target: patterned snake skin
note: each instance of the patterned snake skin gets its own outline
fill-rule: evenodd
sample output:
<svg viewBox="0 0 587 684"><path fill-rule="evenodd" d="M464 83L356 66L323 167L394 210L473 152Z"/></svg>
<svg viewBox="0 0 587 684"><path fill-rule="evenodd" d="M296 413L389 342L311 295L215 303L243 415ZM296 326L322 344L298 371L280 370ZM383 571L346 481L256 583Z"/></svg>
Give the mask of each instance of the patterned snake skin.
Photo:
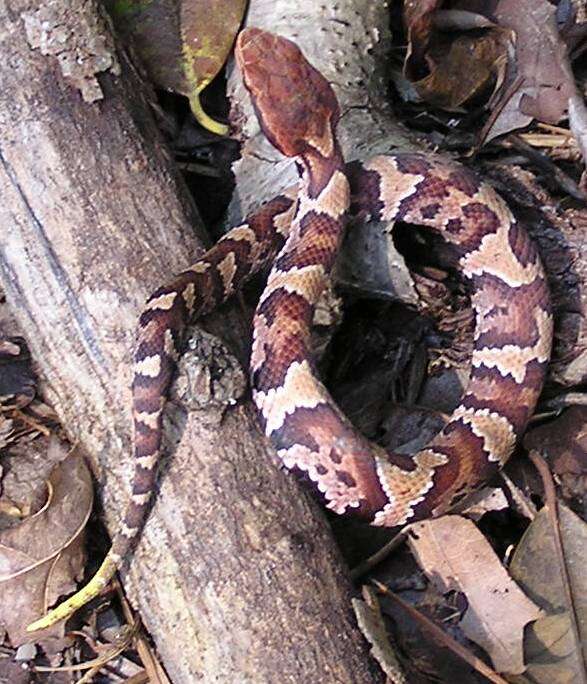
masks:
<svg viewBox="0 0 587 684"><path fill-rule="evenodd" d="M151 296L139 321L134 380L135 475L131 500L123 524L101 569L90 584L29 629L44 627L68 615L101 590L128 553L144 521L153 488L162 435L162 412L182 345L183 332L189 320L210 311L234 293L253 274L272 262L271 273L255 314L251 360L252 392L262 426L285 467L307 479L328 508L339 514L351 513L380 526L393 526L444 513L496 472L511 454L532 413L541 390L552 342L552 319L545 275L534 245L503 202L488 185L457 164L421 154L382 156L345 166L334 132L340 111L330 84L308 63L293 42L257 29L246 29L239 36L235 53L262 127L269 140L285 155L295 157L302 180L296 196L277 196L223 238L197 262ZM310 352L310 329L314 308L335 261L348 211L383 221L399 220L439 230L453 252L463 277L469 282L476 320L471 376L462 400L445 427L426 448L410 456L387 452L363 438L342 414L317 376Z"/></svg>

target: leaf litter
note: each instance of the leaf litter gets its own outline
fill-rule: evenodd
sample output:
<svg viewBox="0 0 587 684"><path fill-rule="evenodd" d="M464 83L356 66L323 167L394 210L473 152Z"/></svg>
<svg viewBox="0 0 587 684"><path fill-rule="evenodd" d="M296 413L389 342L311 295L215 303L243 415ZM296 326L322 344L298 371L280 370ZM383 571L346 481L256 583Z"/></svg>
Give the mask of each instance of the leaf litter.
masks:
<svg viewBox="0 0 587 684"><path fill-rule="evenodd" d="M578 96L567 47L557 25L557 8L547 0L459 0L449 3L430 0L421 3L405 0L404 12L408 46L403 72L423 100L451 112L483 95L491 114L477 142L487 142L503 134L525 127L534 120L548 124L556 124L566 117L570 107L573 114L573 130L583 145L586 116L581 110L582 101Z"/></svg>
<svg viewBox="0 0 587 684"><path fill-rule="evenodd" d="M564 553L563 561L566 566L566 573L558 561L552 520L547 509L542 509L524 534L512 558L510 572L524 590L546 614L530 626L527 636L527 651L528 665L525 677L515 681L545 684L561 684L584 681L584 655L587 650L587 574L585 570L585 560L587 552L587 524L563 504L558 504L558 515ZM579 643L573 632L569 615L569 609L573 610L577 618ZM565 584L568 572L572 605L567 605Z"/></svg>
<svg viewBox="0 0 587 684"><path fill-rule="evenodd" d="M523 643L524 628L528 623L541 617L542 612L523 592L510 577L489 543L473 522L459 516L447 515L437 519L414 524L408 536L408 542L420 566L433 584L444 594L453 591L463 593L468 603L460 622L460 626L467 637L482 646L490 656L494 667L497 671L517 674L524 670Z"/></svg>
<svg viewBox="0 0 587 684"><path fill-rule="evenodd" d="M192 111L197 121L205 128L215 134L224 135L228 134L228 127L210 117L204 110L200 101L200 94L219 73L229 55L245 11L248 0L133 0L123 3L108 1L116 25L123 35L130 37L154 82L162 88L188 97Z"/></svg>
<svg viewBox="0 0 587 684"><path fill-rule="evenodd" d="M26 626L41 615L63 595L72 591L81 577L85 561L84 540L84 529L92 508L93 492L90 473L82 458L68 453L66 447L56 439L52 437L50 448L60 452L62 459L52 471L47 483L47 498L42 508L15 526L0 532L0 587L2 599L0 603L0 626L6 631L13 647L28 642L64 636L64 624L59 624L39 634L31 635L26 632Z"/></svg>

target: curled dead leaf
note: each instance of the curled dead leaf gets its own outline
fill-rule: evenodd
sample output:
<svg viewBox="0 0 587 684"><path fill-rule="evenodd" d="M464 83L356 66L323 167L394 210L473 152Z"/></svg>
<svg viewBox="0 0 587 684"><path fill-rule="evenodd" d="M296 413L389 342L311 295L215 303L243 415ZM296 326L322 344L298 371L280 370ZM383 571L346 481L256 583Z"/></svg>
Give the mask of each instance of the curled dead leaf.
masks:
<svg viewBox="0 0 587 684"><path fill-rule="evenodd" d="M491 8L491 18L503 29L512 31L515 38L515 50L509 60L503 86L491 105L495 115L490 118L483 135L484 142L503 134L527 125L534 119L545 123L556 124L566 115L570 98L576 91L566 47L559 33L556 18L557 8L547 0L495 0ZM488 14L488 3L483 0L459 0L455 6Z"/></svg>
<svg viewBox="0 0 587 684"><path fill-rule="evenodd" d="M496 87L502 82L508 55L509 32L496 28L488 31L482 36L463 35L454 40L447 48L430 58L430 72L428 76L413 83L420 96L428 102L448 110L455 110L493 84Z"/></svg>
<svg viewBox="0 0 587 684"><path fill-rule="evenodd" d="M210 118L202 109L199 97L201 92L217 75L225 62L231 49L245 12L247 0L184 0L181 4L180 19L183 55L183 66L189 89L190 106L199 123L212 132L222 135L228 134L228 127Z"/></svg>
<svg viewBox="0 0 587 684"><path fill-rule="evenodd" d="M214 120L205 113L200 102L200 93L219 73L229 54L245 12L247 0L129 0L122 2L107 0L107 5L117 28L123 36L131 37L133 45L139 54L152 80L157 86L187 96L194 115L200 124L213 133L224 135L228 134L228 127Z"/></svg>
<svg viewBox="0 0 587 684"><path fill-rule="evenodd" d="M75 579L82 573L84 558L84 530L92 508L93 493L90 473L81 456L69 455L54 469L49 477L47 501L42 509L19 524L0 533L0 625L8 634L12 645L17 646L28 641L61 636L64 630L63 624L57 625L31 637L25 629L28 624L45 612L47 607L56 602L59 597L75 588Z"/></svg>
<svg viewBox="0 0 587 684"><path fill-rule="evenodd" d="M488 99L489 119L480 137L486 141L527 125L534 119L549 124L557 124L577 100L574 79L567 50L557 26L555 4L545 0L496 0L488 4L485 0L453 0L448 10L439 9L441 3L428 0L420 3L406 0L404 7L404 19L408 35L408 49L404 70L420 96L426 101L449 110L455 109L491 86L494 92Z"/></svg>
<svg viewBox="0 0 587 684"><path fill-rule="evenodd" d="M440 10L441 3L430 1L420 3L404 2L404 19L408 35L408 49L404 66L404 74L410 79L421 99L448 110L454 110L492 85L496 88L503 79L511 42L510 32L502 30L481 14L456 10Z"/></svg>

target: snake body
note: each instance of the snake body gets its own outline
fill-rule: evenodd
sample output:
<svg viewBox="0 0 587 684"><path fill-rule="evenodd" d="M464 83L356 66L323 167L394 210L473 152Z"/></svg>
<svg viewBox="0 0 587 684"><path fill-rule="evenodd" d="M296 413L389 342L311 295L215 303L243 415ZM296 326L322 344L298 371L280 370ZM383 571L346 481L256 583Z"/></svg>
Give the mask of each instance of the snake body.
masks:
<svg viewBox="0 0 587 684"><path fill-rule="evenodd" d="M334 133L340 110L329 83L308 63L293 42L257 29L247 29L238 36L236 55L263 130L277 149L296 160L301 178L297 196L287 193L274 198L226 235L198 261L151 296L139 320L133 388L135 443L135 472L132 497L123 523L105 562L92 583L33 627L43 626L70 613L106 582L128 553L142 525L152 493L162 440L162 414L188 321L210 311L234 293L252 275L272 262L270 276L255 313L250 367L253 397L263 429L285 467L306 479L328 508L339 514L352 514L380 526L394 526L446 512L504 465L529 420L541 390L552 342L552 315L544 271L534 245L503 202L489 186L458 164L425 154L398 154L345 165ZM463 397L444 429L423 450L411 455L389 452L363 438L342 414L317 376L310 349L310 327L316 303L330 275L349 213L384 221L399 220L432 228L444 237L469 288L476 321L470 378Z"/></svg>

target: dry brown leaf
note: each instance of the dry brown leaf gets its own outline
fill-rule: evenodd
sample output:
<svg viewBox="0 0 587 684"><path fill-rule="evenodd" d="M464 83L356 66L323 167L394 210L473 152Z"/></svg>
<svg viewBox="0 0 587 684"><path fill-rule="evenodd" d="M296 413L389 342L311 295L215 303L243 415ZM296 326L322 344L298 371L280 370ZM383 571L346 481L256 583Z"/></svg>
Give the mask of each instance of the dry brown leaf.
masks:
<svg viewBox="0 0 587 684"><path fill-rule="evenodd" d="M196 119L207 129L219 134L227 134L228 128L210 118L201 108L199 95L218 73L226 61L243 18L247 0L128 0L124 3L108 0L108 6L117 28L123 35L132 36L132 43L140 55L153 82L160 87L187 96Z"/></svg>
<svg viewBox="0 0 587 684"><path fill-rule="evenodd" d="M426 68L426 53L430 42L433 25L433 14L442 3L442 0L404 0L403 17L408 39L408 48L405 63L405 73L414 76L420 68Z"/></svg>
<svg viewBox="0 0 587 684"><path fill-rule="evenodd" d="M509 508L509 502L502 488L496 487L484 487L467 499L465 511L468 518L477 521L489 512L505 510Z"/></svg>
<svg viewBox="0 0 587 684"><path fill-rule="evenodd" d="M189 87L190 104L196 118L207 129L220 134L228 134L228 127L210 119L201 108L199 94L217 76L228 56L245 13L247 0L182 0L180 16L184 71Z"/></svg>
<svg viewBox="0 0 587 684"><path fill-rule="evenodd" d="M483 36L474 36L464 35L457 38L437 55L430 55L429 62L430 72L428 76L412 83L422 99L444 109L453 110L470 100L493 83L502 81L508 53L509 32L496 28L486 32Z"/></svg>
<svg viewBox="0 0 587 684"><path fill-rule="evenodd" d="M187 95L187 85L182 66L182 53L179 20L179 0L128 0L121 2L114 0L106 0L106 5L112 17L118 32L125 37L132 36L132 44L139 55L153 83L160 88Z"/></svg>
<svg viewBox="0 0 587 684"><path fill-rule="evenodd" d="M489 3L485 0L461 0L455 6L471 11L477 11L491 18L502 28L512 30L515 34L515 57L509 64L505 82L499 96L492 105L499 112L485 132L486 141L529 124L534 118L545 123L556 124L565 116L570 98L575 92L574 80L568 61L566 48L559 35L556 22L556 7L547 0L493 0Z"/></svg>
<svg viewBox="0 0 587 684"><path fill-rule="evenodd" d="M422 98L448 109L454 109L478 93L495 79L498 90L490 100L490 106L494 114L490 119L483 134L485 141L525 126L534 119L555 125L565 116L576 90L565 44L559 34L556 21L556 7L547 0L460 0L451 3L451 10L437 10L440 3L429 0L421 3L414 2L406 3L404 12L408 35L408 50L405 72ZM446 20L464 15L476 16L496 26L482 34L462 35L453 41L449 34L438 30L439 25L445 28Z"/></svg>
<svg viewBox="0 0 587 684"><path fill-rule="evenodd" d="M48 500L41 510L18 525L0 533L0 627L7 631L12 644L16 646L29 641L61 636L65 630L62 623L32 636L25 631L28 624L45 612L46 608L56 602L59 597L75 588L74 578L78 577L83 569L84 553L83 545L84 529L92 508L92 483L90 473L81 457L71 455L66 458L52 471L48 484Z"/></svg>
<svg viewBox="0 0 587 684"><path fill-rule="evenodd" d="M509 47L510 33L499 28L482 15L469 12L439 9L441 2L428 0L424 2L406 2L404 6L404 20L408 36L408 49L403 72L410 80L421 98L445 109L454 110L482 91L490 84L502 81ZM460 32L478 28L489 29L480 35L478 30L473 33L465 33L453 39L455 30Z"/></svg>
<svg viewBox="0 0 587 684"><path fill-rule="evenodd" d="M567 684L583 681L584 665L580 660L587 649L587 574L585 570L585 560L587 553L587 525L564 505L559 505L558 510L561 535L573 606L577 619L580 644L576 641L571 626L566 598L564 570L558 564L554 535L548 511L543 509L528 528L517 548L511 563L511 573L529 596L549 614L529 627L527 639L527 677L522 677L518 681L539 684Z"/></svg>
<svg viewBox="0 0 587 684"><path fill-rule="evenodd" d="M467 637L482 646L490 656L497 672L520 673L524 671L523 642L524 626L542 616L541 611L522 591L509 576L486 539L472 522L459 516L451 515L413 525L408 538L410 546L424 572L441 592L458 591L465 595L468 605L460 625Z"/></svg>
<svg viewBox="0 0 587 684"><path fill-rule="evenodd" d="M544 425L540 425L531 429L524 437L524 446L528 449L534 449L544 452L554 473L558 477L565 498L571 499L584 500L587 487L587 406L571 406L553 420Z"/></svg>
<svg viewBox="0 0 587 684"><path fill-rule="evenodd" d="M363 591L364 600L352 599L352 604L359 628L371 646L371 655L379 664L381 668L394 684L406 684L407 680L390 643L387 632L375 593L371 588L364 586Z"/></svg>

